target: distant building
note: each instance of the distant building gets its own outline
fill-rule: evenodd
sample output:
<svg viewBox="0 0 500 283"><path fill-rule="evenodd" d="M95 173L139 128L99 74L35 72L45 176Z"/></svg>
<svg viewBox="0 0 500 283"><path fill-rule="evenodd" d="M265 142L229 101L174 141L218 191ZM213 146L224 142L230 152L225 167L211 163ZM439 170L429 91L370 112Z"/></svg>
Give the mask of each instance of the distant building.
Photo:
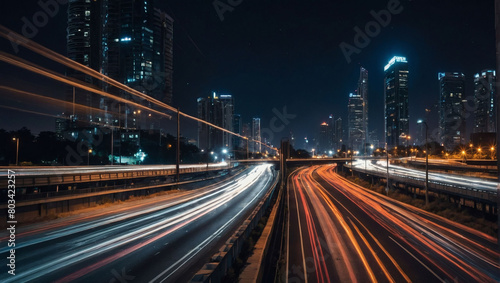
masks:
<svg viewBox="0 0 500 283"><path fill-rule="evenodd" d="M439 86L439 119L440 141L445 147L448 150L452 150L459 145L465 143L465 117L464 113L465 85L465 77L463 73L455 73L447 72L438 74Z"/></svg>
<svg viewBox="0 0 500 283"><path fill-rule="evenodd" d="M340 117L335 120L334 130L335 128L335 145L334 150L338 151L341 150L344 140L343 124L342 117L341 119Z"/></svg>
<svg viewBox="0 0 500 283"><path fill-rule="evenodd" d="M406 143L401 137L409 134L409 129L408 80L409 78L408 63L405 57L394 56L384 68L385 75L384 82L385 114L385 139L389 149Z"/></svg>
<svg viewBox="0 0 500 283"><path fill-rule="evenodd" d="M61 140L65 139L64 138L65 133L68 128L68 121L66 118L59 116L55 119L55 132L57 139Z"/></svg>
<svg viewBox="0 0 500 283"><path fill-rule="evenodd" d="M365 139L364 124L365 126L363 119L364 115L363 110L364 105L362 97L357 93L349 93L348 112L348 147L354 150L361 150L363 143Z"/></svg>
<svg viewBox="0 0 500 283"><path fill-rule="evenodd" d="M474 75L474 80L475 112L473 133L481 133L496 132L496 117L497 113L496 106L496 94L495 86L496 74L495 70L484 70L480 73Z"/></svg>
<svg viewBox="0 0 500 283"><path fill-rule="evenodd" d="M328 150L333 150L335 146L335 120L333 114L330 114L327 121L328 127L327 140L328 138Z"/></svg>
<svg viewBox="0 0 500 283"><path fill-rule="evenodd" d="M318 138L317 150L317 154L328 154L328 151L331 150L329 136L330 138L330 133L329 129L330 129L329 125L325 122L323 122L320 126L320 128Z"/></svg>
<svg viewBox="0 0 500 283"><path fill-rule="evenodd" d="M369 143L369 133L368 124L369 120L368 113L368 72L364 67L360 67L360 76L358 82L357 94L360 95L362 102L363 111L362 126L362 130L364 134L364 138L363 139L365 143Z"/></svg>
<svg viewBox="0 0 500 283"><path fill-rule="evenodd" d="M240 114L234 114L233 119L233 132L238 133L236 134L242 135L242 128L243 126L241 116ZM235 136L233 136L233 148L237 149L238 148L244 148L246 145L243 139L239 137Z"/></svg>
<svg viewBox="0 0 500 283"><path fill-rule="evenodd" d="M253 118L252 121L252 139L257 142L253 142L252 152L257 153L258 153L262 152L261 137L261 122L260 118Z"/></svg>
<svg viewBox="0 0 500 283"><path fill-rule="evenodd" d="M211 96L208 97L198 98L197 102L198 114L198 118L230 131L233 131L233 125L234 105L232 95L218 95L214 91ZM210 126L204 123L198 122L198 147L203 150L219 150L223 148L232 149L232 135L228 133Z"/></svg>

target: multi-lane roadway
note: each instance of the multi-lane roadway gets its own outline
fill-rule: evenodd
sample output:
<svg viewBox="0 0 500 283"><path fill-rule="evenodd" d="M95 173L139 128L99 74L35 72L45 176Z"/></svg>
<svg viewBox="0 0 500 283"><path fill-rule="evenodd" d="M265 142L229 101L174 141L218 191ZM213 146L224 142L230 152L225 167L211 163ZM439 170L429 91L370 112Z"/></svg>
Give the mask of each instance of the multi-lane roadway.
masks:
<svg viewBox="0 0 500 283"><path fill-rule="evenodd" d="M475 177L464 176L449 174L429 172L429 182L444 184L460 188L473 188L478 190L482 190L494 193L496 194L498 182ZM395 165L389 165L389 179L391 175L401 177L416 179L425 181L425 171L421 170L407 168ZM387 172L387 161L376 161L359 159L353 162L353 166L358 169L383 173Z"/></svg>
<svg viewBox="0 0 500 283"><path fill-rule="evenodd" d="M500 278L499 254L495 238L451 221L367 190L349 182L336 174L334 165L300 168L290 175L288 190L288 216L285 278L287 282L369 282L498 282Z"/></svg>
<svg viewBox="0 0 500 283"><path fill-rule="evenodd" d="M201 268L203 264L219 247L242 222L274 183L276 175L270 165L253 166L227 181L197 189L109 207L52 221L30 225L19 223L16 232L16 275L12 276L5 272L0 275L0 282L180 282L187 281ZM0 245L0 253L6 255L8 251L6 234L1 234Z"/></svg>

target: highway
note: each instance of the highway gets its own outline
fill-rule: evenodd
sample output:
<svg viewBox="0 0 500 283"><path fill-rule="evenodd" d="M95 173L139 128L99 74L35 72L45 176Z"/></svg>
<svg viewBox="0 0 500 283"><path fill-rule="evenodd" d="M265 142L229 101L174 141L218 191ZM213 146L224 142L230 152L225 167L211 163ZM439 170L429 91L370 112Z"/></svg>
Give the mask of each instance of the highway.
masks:
<svg viewBox="0 0 500 283"><path fill-rule="evenodd" d="M482 282L498 282L500 278L499 254L495 238L443 218L375 193L349 182L335 173L336 169L335 165L301 167L289 176L288 197L288 215L286 265L286 282Z"/></svg>
<svg viewBox="0 0 500 283"><path fill-rule="evenodd" d="M0 275L0 282L186 282L193 276L252 211L274 182L275 178L271 165L251 166L238 175L226 181L194 190L180 192L143 200L124 203L110 207L47 222L30 225L19 224L16 233L16 275L12 276L4 272ZM4 232L0 241L0 252L4 255L8 253L7 236Z"/></svg>
<svg viewBox="0 0 500 283"><path fill-rule="evenodd" d="M432 182L441 184L445 184L461 188L471 188L487 191L492 193L496 193L498 183L490 180L466 176L461 176L449 174L429 172L429 182ZM425 171L407 168L395 165L389 165L389 174L425 181ZM377 161L373 165L371 160L366 160L358 159L353 162L353 166L358 169L370 171L387 172L387 161Z"/></svg>
<svg viewBox="0 0 500 283"><path fill-rule="evenodd" d="M33 176L56 175L70 174L89 173L110 173L119 172L136 171L143 170L141 171L154 170L175 170L177 165L126 165L128 166L121 165L91 166L56 166L50 167L46 166L40 167L29 166L23 167L1 167L6 170L0 170L0 177L4 177L7 176L7 169L15 171L16 176ZM180 169L195 168L200 168L202 169L207 168L207 164L180 164ZM227 167L228 163L224 162L212 163L208 164L209 168Z"/></svg>

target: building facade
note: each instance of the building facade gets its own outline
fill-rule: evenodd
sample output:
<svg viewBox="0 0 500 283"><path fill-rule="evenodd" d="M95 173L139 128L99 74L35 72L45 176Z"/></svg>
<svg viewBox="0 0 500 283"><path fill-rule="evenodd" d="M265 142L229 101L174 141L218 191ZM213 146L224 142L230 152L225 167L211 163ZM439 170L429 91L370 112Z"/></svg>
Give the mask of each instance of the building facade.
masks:
<svg viewBox="0 0 500 283"><path fill-rule="evenodd" d="M197 100L197 106L198 118L225 129L229 131L233 131L234 113L234 102L232 96L227 94L218 96L216 92L213 92L211 96L199 98ZM198 147L202 150L211 151L224 149L232 150L233 146L233 140L232 135L226 132L208 125L204 123L198 122Z"/></svg>
<svg viewBox="0 0 500 283"><path fill-rule="evenodd" d="M362 97L357 93L349 93L348 112L348 147L355 151L360 151L365 140L364 123L363 119L364 117L363 108L364 110L364 105Z"/></svg>
<svg viewBox="0 0 500 283"><path fill-rule="evenodd" d="M341 117L340 117L335 120L334 128L335 134L335 144L334 151L335 149L338 153L342 148L342 146L344 142L344 138L343 121Z"/></svg>
<svg viewBox="0 0 500 283"><path fill-rule="evenodd" d="M317 154L319 155L328 154L328 151L331 150L330 143L330 127L328 123L324 122L320 125L320 126L318 138L317 149Z"/></svg>
<svg viewBox="0 0 500 283"><path fill-rule="evenodd" d="M400 138L409 134L409 115L408 82L409 76L408 63L405 57L395 56L388 63L384 68L385 75L384 82L385 116L385 140L389 149L405 144L405 140Z"/></svg>
<svg viewBox="0 0 500 283"><path fill-rule="evenodd" d="M453 72L447 72L443 73L438 73L439 87L439 119L440 141L445 147L448 150L453 150L455 147L465 143L465 131L466 127L465 122L464 108L465 90L465 77L463 73Z"/></svg>
<svg viewBox="0 0 500 283"><path fill-rule="evenodd" d="M164 103L171 103L172 99L173 51L173 19L165 13L155 8L151 0L140 1L128 0L105 0L101 1L71 0L68 5L67 54L69 58ZM119 106L115 101L78 89L68 91L67 100L83 105L82 111L73 114L71 109L66 110L73 120L91 124L105 125L114 124L128 129L151 128L145 112L133 114L136 109L126 103ZM155 108L156 107L125 92L100 81L72 70L68 69L67 74L74 78L94 85L102 90L140 104Z"/></svg>
<svg viewBox="0 0 500 283"><path fill-rule="evenodd" d="M262 152L261 136L261 119L259 118L253 118L252 121L252 138L255 142L250 143L253 145L251 149L252 153L258 153Z"/></svg>
<svg viewBox="0 0 500 283"><path fill-rule="evenodd" d="M360 74L358 82L357 92L360 96L362 100L363 113L362 124L362 128L364 135L364 143L369 143L369 133L368 124L369 120L368 111L368 72L364 67L360 67Z"/></svg>
<svg viewBox="0 0 500 283"><path fill-rule="evenodd" d="M474 126L473 133L488 133L496 132L496 117L497 113L496 104L496 96L495 98L496 91L494 83L496 79L496 70L484 70L480 73L475 74L474 79L474 90L475 106L476 108L474 112Z"/></svg>

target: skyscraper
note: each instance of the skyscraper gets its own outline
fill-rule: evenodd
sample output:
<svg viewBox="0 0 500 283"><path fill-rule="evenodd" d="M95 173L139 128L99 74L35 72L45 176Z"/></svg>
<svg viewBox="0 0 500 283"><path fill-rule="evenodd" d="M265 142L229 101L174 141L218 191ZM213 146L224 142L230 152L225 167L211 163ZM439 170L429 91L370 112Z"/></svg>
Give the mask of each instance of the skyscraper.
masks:
<svg viewBox="0 0 500 283"><path fill-rule="evenodd" d="M465 143L465 121L464 108L465 88L465 77L463 73L452 72L447 72L445 73L438 73L439 87L439 118L440 140L447 150L452 150L459 145Z"/></svg>
<svg viewBox="0 0 500 283"><path fill-rule="evenodd" d="M496 132L496 106L495 90L496 70L484 70L480 73L474 75L474 80L475 112L474 133L479 133Z"/></svg>
<svg viewBox="0 0 500 283"><path fill-rule="evenodd" d="M253 118L252 121L252 139L256 141L256 142L253 143L254 145L252 149L253 153L257 153L261 152L262 148L260 143L259 143L261 140L261 123L260 118Z"/></svg>
<svg viewBox="0 0 500 283"><path fill-rule="evenodd" d="M333 114L330 114L327 121L328 127L328 135L327 133L328 139L328 150L333 150L335 146L335 122Z"/></svg>
<svg viewBox="0 0 500 283"><path fill-rule="evenodd" d="M330 128L328 123L324 122L320 125L320 128L318 138L317 150L317 154L321 155L324 154L328 154L328 151L331 150L329 138L329 130Z"/></svg>
<svg viewBox="0 0 500 283"><path fill-rule="evenodd" d="M232 95L218 95L214 91L210 97L197 98L198 118L230 131L233 131L233 127L234 105ZM228 133L212 127L198 121L198 148L205 150L218 150L224 148L232 148L232 135Z"/></svg>
<svg viewBox="0 0 500 283"><path fill-rule="evenodd" d="M338 151L341 149L344 141L343 126L343 122L341 117L340 117L335 120L334 132L335 130L335 147L334 149Z"/></svg>
<svg viewBox="0 0 500 283"><path fill-rule="evenodd" d="M348 112L348 147L350 147L354 150L361 150L363 142L365 138L364 125L363 116L364 118L363 107L364 105L362 97L357 93L349 93Z"/></svg>
<svg viewBox="0 0 500 283"><path fill-rule="evenodd" d="M100 71L102 63L101 45L102 33L102 29L100 23L100 19L102 12L102 6L100 2L92 1L70 1L68 5L67 40L67 57L78 63L91 68L96 71ZM72 122L69 127L87 127L98 122L104 118L97 110L100 105L101 97L94 93L77 88L72 87L67 90L66 100L73 103L71 107L69 104L65 112ZM75 70L68 68L66 72L68 76L70 76L80 81L96 85L100 88L101 84L96 79ZM82 105L86 107L75 107L75 105Z"/></svg>
<svg viewBox="0 0 500 283"><path fill-rule="evenodd" d="M368 72L364 67L360 67L360 76L358 82L357 94L359 94L362 100L363 106L362 104L363 108L362 129L364 134L364 143L368 143L369 142L369 138L368 121L369 121L368 114Z"/></svg>
<svg viewBox="0 0 500 283"><path fill-rule="evenodd" d="M171 103L172 97L173 44L173 20L166 13L154 8L152 0L137 1L131 0L105 0L101 1L73 0L68 3L68 26L67 47L68 57L162 102ZM77 103L92 107L100 110L98 115L90 113L91 109L75 118L93 123L116 123L117 119L111 117L111 112L118 112L118 109L112 109L112 102L96 95L86 93L77 89L75 95ZM142 104L149 105L125 92L68 69L68 75L95 85L105 91ZM123 126L128 127L142 127L138 121L146 121L137 115L132 122L125 119ZM122 114L129 116L133 110L125 105L121 110ZM73 99L73 93L69 92L68 100Z"/></svg>
<svg viewBox="0 0 500 283"><path fill-rule="evenodd" d="M243 132L242 125L243 127L241 116L240 114L234 114L233 117L233 132L242 135L242 130ZM244 148L246 145L243 140L239 137L235 136L232 137L233 141L233 148L237 149L238 148Z"/></svg>
<svg viewBox="0 0 500 283"><path fill-rule="evenodd" d="M385 135L388 148L392 148L405 143L400 137L409 134L409 118L408 95L408 80L409 74L408 67L408 63L405 57L394 56L384 68L385 75L384 82L385 114Z"/></svg>

